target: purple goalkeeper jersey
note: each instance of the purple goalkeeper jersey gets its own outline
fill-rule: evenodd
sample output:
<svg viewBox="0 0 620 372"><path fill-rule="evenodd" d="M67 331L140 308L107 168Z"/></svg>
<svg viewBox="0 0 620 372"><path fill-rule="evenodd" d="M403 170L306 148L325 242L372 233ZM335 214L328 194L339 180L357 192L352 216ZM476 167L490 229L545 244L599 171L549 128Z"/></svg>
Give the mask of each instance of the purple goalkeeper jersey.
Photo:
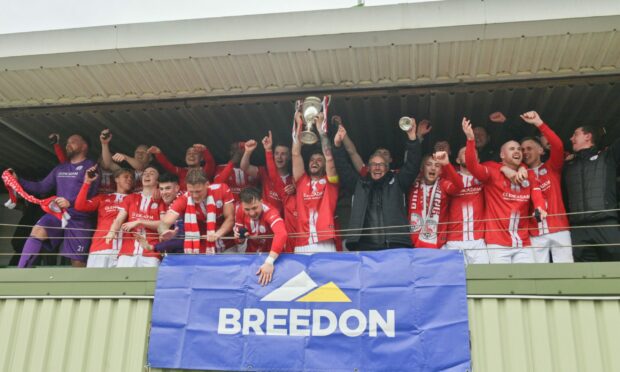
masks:
<svg viewBox="0 0 620 372"><path fill-rule="evenodd" d="M72 217L81 218L85 218L89 217L90 213L79 212L74 209L74 202L84 181L85 171L96 164L93 160L87 159L81 162L73 164L68 162L57 165L43 180L36 182L19 179L19 182L28 193L42 196L55 193L56 196L63 197L69 201L71 205L68 211ZM97 178L90 187L88 195L89 199L96 195L99 184L99 178Z"/></svg>

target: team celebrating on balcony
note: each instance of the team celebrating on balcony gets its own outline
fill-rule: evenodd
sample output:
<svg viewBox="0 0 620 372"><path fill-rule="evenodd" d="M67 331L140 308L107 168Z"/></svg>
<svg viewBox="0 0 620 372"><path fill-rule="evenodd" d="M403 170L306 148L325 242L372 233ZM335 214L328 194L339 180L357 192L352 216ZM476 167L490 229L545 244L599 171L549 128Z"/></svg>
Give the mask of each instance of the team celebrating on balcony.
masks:
<svg viewBox="0 0 620 372"><path fill-rule="evenodd" d="M432 127L429 121L403 118L400 124L406 136L406 156L401 169L392 169L391 151L378 147L364 163L339 116L329 119L320 111L312 120L319 136L309 131L302 109L296 111L291 146L274 142L270 131L261 141L267 165L255 166L250 159L260 144L254 139L230 144L230 162L217 166L209 148L197 143L186 150L184 167L173 165L157 146L138 145L132 156L110 151L113 134L107 129L100 134L101 156L98 163L86 158L90 146L85 136L70 135L64 149L57 143L53 145L60 162L41 182L27 181L8 171L27 193L39 196L55 194L54 207L68 213L67 221L46 213L33 227L19 261L19 267L31 267L39 253L58 251L76 266L99 267L154 267L167 254L267 253L257 273L261 284L270 282L278 256L283 253L313 254L318 252L367 251L406 247L461 250L467 263L542 263L620 260L620 231L617 226L616 167L620 162L620 140L602 149L597 128L580 126L571 137L572 153L565 152L562 141L534 110L520 115L520 120L537 128L539 136L507 139L498 150L490 145L488 131L463 117L461 125L467 143L455 153L455 165L450 163L451 149L445 140L431 145L425 140ZM339 198L352 198L348 225L335 216ZM495 123L507 120L500 112L489 116ZM307 146L307 135L315 137L320 146Z"/></svg>

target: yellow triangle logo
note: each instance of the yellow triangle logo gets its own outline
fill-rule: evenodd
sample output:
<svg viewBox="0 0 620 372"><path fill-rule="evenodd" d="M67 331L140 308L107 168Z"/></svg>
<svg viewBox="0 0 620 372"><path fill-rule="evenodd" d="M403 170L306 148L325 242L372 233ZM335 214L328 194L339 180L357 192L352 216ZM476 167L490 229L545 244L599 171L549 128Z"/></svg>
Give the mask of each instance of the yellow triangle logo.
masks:
<svg viewBox="0 0 620 372"><path fill-rule="evenodd" d="M296 301L297 302L351 302L347 295L332 281L312 291Z"/></svg>

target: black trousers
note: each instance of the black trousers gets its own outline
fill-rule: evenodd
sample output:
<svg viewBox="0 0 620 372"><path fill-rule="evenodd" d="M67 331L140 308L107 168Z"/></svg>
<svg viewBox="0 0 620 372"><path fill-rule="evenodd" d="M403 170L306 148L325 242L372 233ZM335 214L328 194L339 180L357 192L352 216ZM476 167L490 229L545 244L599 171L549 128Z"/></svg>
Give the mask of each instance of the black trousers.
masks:
<svg viewBox="0 0 620 372"><path fill-rule="evenodd" d="M588 225L574 226L571 230L571 237L573 246L573 255L576 262L620 261L620 230L617 226L609 227L603 227L599 225L618 225L617 219L611 219L596 222ZM588 244L615 244L617 245L594 246L588 247Z"/></svg>

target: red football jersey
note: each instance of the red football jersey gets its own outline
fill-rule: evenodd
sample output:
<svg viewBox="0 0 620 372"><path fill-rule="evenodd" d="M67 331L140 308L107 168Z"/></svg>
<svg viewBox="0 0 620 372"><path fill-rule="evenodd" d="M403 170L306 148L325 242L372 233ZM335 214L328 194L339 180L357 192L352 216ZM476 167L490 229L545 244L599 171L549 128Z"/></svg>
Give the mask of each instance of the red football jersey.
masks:
<svg viewBox="0 0 620 372"><path fill-rule="evenodd" d="M271 151L265 151L266 161L269 176L273 185L273 189L282 201L282 210L281 214L284 218L286 229L289 235L286 245L286 252L293 252L293 251L298 239L293 235L297 232L297 220L298 214L297 210L296 193L290 195L285 192L285 187L288 185L285 181L279 174ZM291 176L290 179L291 185L294 181Z"/></svg>
<svg viewBox="0 0 620 372"><path fill-rule="evenodd" d="M452 165L442 166L442 175L436 182L431 185L426 185L419 179L415 182L410 191L409 204L409 212L411 227L411 237L413 246L417 248L440 248L445 244L446 240L448 209L450 200L448 196L457 194L463 187L462 181L458 176Z"/></svg>
<svg viewBox="0 0 620 372"><path fill-rule="evenodd" d="M186 177L190 169L186 167L178 167L171 163L168 159L162 152L155 154L155 158L162 166L167 172L177 175L179 178L179 183L181 190L186 190ZM203 157L204 165L202 169L210 181L212 179L215 171L215 161L210 151L206 147L202 155Z"/></svg>
<svg viewBox="0 0 620 372"><path fill-rule="evenodd" d="M476 155L475 144L474 140L467 140L466 164L469 171L484 184L485 205L486 205L484 218L486 222L485 240L487 244L495 244L510 247L522 247L531 245L528 230L531 207L539 207L544 209L544 200L536 178L531 170L527 183L522 185L514 184L500 172L499 167L487 166L478 163Z"/></svg>
<svg viewBox="0 0 620 372"><path fill-rule="evenodd" d="M220 227L225 219L223 211L224 205L234 203L234 198L228 186L224 184L210 184L208 194L213 197L216 208L216 228ZM201 236L206 234L206 216L207 210L205 201L196 205L196 217ZM169 209L180 215L180 219L184 217L188 199L187 194L183 194L174 200ZM231 239L226 241L218 240L217 245L218 251L227 248L230 241L233 246L235 242ZM205 248L204 241L201 240L201 247L200 252L203 253Z"/></svg>
<svg viewBox="0 0 620 372"><path fill-rule="evenodd" d="M138 220L158 221L162 213L166 211L165 203L161 200L155 200L150 196L146 196L142 192L131 194L125 197L123 201L119 206L119 210L124 210L129 214L125 222L132 222ZM152 247L159 242L159 236L157 230L149 229L142 227L138 227L124 234L123 232L121 249L118 255L142 255L146 257L155 257L160 258L160 254L154 251L144 251L138 241L133 237L133 233L146 235L147 240Z"/></svg>
<svg viewBox="0 0 620 372"><path fill-rule="evenodd" d="M282 199L279 194L276 190L276 186L274 181L270 175L266 167L258 167L258 179L262 185L262 189L263 199L268 204L276 208L281 215L283 214L283 203ZM274 177L280 177L284 186L289 185L293 183L293 179L291 175L281 176L277 173Z"/></svg>
<svg viewBox="0 0 620 372"><path fill-rule="evenodd" d="M448 221L451 222L448 226L448 241L469 241L483 239L485 227L484 218L484 211L485 209L483 187L481 182L471 175L467 175L459 172L461 178L464 186L462 190L451 198L448 217Z"/></svg>
<svg viewBox="0 0 620 372"><path fill-rule="evenodd" d="M313 180L309 175L305 174L296 182L296 202L298 215L296 232L301 235L297 240L297 246L303 246L330 239L335 239L335 231L334 217L338 195L338 184L330 183L325 176L317 180Z"/></svg>
<svg viewBox="0 0 620 372"><path fill-rule="evenodd" d="M229 162L227 165L218 165L216 170L215 181L217 183L227 184L234 197L235 203L239 203L239 194L242 189L249 186L257 186L257 179L248 175L239 168L235 168L233 164Z"/></svg>
<svg viewBox="0 0 620 372"><path fill-rule="evenodd" d="M97 211L97 226L92 238L92 242L90 248L90 253L108 249L120 250L121 238L113 240L110 244L106 244L104 238L118 214L118 209L124 199L127 195L118 193L108 194L98 194L93 199L87 200L87 194L91 184L84 183L81 188L75 201L75 209L82 212L93 212Z"/></svg>
<svg viewBox="0 0 620 372"><path fill-rule="evenodd" d="M275 235L274 238L269 237L251 238L247 240L247 245L246 252L268 252L273 251L280 254L284 248L287 238L286 229L283 220L277 210L273 207L263 203L263 212L258 219L255 220L250 218L240 206L237 210L235 220L235 228L237 229L242 227L246 229L251 237L262 235Z"/></svg>
<svg viewBox="0 0 620 372"><path fill-rule="evenodd" d="M535 236L568 230L569 224L562 196L561 178L564 161L564 147L561 139L545 124L538 127L542 135L546 137L551 147L549 160L538 167L532 169L539 183L545 202L545 209L550 216L542 219L540 223L533 218L531 220L531 224L530 235Z"/></svg>

